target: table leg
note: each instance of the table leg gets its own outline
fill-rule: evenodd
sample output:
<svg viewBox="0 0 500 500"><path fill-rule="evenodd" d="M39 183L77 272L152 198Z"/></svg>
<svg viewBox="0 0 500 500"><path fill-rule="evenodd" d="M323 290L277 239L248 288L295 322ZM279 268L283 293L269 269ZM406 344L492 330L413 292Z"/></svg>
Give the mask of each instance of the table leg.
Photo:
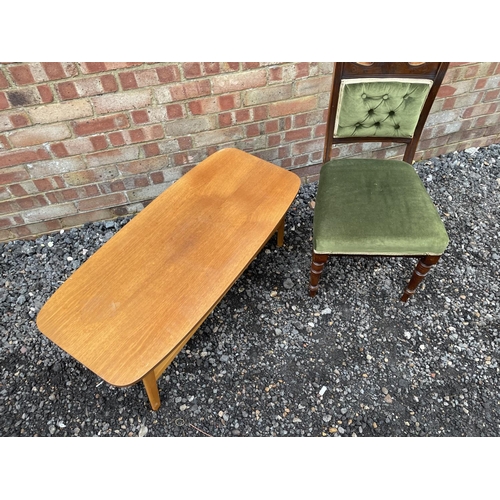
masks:
<svg viewBox="0 0 500 500"><path fill-rule="evenodd" d="M284 242L285 221L285 220L284 216L277 228L277 246L279 247L283 246Z"/></svg>
<svg viewBox="0 0 500 500"><path fill-rule="evenodd" d="M155 376L154 369L149 372L144 376L142 380L144 384L151 406L154 411L158 409L160 405L160 398L157 384L157 380Z"/></svg>

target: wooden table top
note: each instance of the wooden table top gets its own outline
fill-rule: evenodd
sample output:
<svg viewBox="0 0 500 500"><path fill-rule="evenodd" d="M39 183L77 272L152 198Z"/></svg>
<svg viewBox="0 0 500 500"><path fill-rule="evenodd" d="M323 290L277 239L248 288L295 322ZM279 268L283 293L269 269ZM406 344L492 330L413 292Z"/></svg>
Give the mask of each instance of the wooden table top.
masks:
<svg viewBox="0 0 500 500"><path fill-rule="evenodd" d="M138 214L70 276L41 309L37 318L37 326L44 335L107 382L117 386L127 386L137 382L163 359L188 335L198 328L200 321L219 301L261 249L290 206L301 184L297 175L237 149L224 149L210 156L178 180Z"/></svg>

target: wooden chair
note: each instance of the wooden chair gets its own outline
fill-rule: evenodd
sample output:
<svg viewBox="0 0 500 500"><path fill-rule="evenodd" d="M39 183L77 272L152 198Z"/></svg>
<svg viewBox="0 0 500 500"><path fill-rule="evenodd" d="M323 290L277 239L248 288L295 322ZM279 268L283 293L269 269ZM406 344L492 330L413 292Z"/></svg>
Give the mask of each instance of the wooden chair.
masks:
<svg viewBox="0 0 500 500"><path fill-rule="evenodd" d="M406 302L427 273L438 261L448 244L448 235L435 207L412 164L422 130L449 63L399 63L335 63L324 151L324 164L321 169L315 206L313 230L313 249L309 291L312 298L317 294L320 275L330 255L411 257L420 259L400 301ZM406 144L403 161L372 159L331 159L332 143L390 142Z"/></svg>

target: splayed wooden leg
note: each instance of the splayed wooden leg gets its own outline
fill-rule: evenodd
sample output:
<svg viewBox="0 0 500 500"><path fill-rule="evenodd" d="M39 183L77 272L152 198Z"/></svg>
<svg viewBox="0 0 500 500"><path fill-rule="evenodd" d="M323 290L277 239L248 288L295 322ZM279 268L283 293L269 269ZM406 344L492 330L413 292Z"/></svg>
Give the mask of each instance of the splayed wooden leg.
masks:
<svg viewBox="0 0 500 500"><path fill-rule="evenodd" d="M144 376L142 380L144 384L151 406L154 411L158 409L160 405L160 398L157 384L157 380L153 369L149 373Z"/></svg>
<svg viewBox="0 0 500 500"><path fill-rule="evenodd" d="M440 256L426 256L421 258L417 264L412 276L401 298L401 302L406 302L410 296L414 294L417 287L431 268L440 260Z"/></svg>
<svg viewBox="0 0 500 500"><path fill-rule="evenodd" d="M325 264L329 258L328 254L318 254L313 251L311 269L310 275L309 296L314 297L317 292L319 287L318 283Z"/></svg>
<svg viewBox="0 0 500 500"><path fill-rule="evenodd" d="M277 228L277 246L279 247L283 246L284 242L285 221L285 217L283 217L280 223Z"/></svg>

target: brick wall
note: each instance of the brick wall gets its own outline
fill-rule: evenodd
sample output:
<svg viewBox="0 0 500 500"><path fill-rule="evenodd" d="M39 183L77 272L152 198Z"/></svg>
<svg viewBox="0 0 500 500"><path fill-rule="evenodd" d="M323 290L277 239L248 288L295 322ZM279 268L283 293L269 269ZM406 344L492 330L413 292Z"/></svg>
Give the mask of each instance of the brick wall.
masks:
<svg viewBox="0 0 500 500"><path fill-rule="evenodd" d="M333 63L61 63L0 63L0 241L31 237L97 220L108 219L138 211L190 168L220 148L237 147L285 168L294 170L307 182L317 179L321 160ZM500 142L500 63L452 63L428 120L416 156L417 160L471 147ZM336 156L400 157L402 149L388 144L373 143L367 147L344 145L335 150Z"/></svg>

